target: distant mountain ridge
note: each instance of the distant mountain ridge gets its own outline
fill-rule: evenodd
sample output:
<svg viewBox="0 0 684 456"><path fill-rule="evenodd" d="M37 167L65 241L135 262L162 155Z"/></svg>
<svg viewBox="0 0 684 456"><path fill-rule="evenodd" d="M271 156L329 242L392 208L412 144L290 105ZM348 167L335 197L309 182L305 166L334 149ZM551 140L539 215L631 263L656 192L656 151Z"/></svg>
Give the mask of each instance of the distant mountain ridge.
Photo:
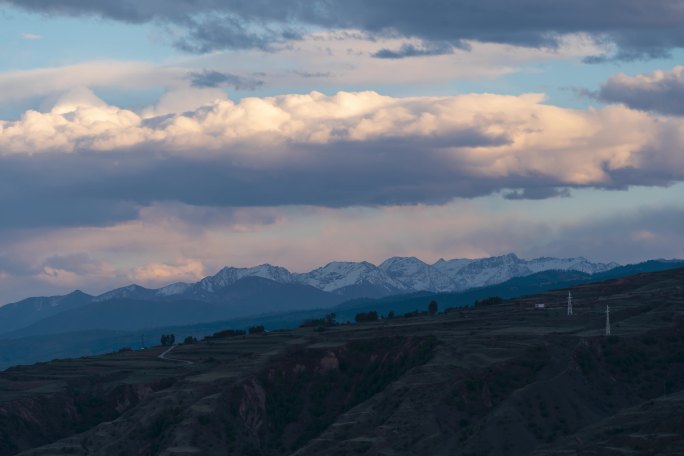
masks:
<svg viewBox="0 0 684 456"><path fill-rule="evenodd" d="M614 268L602 273L590 274L574 270L549 270L511 279L499 284L474 288L458 292L413 292L377 297L350 299L306 285L290 283L284 284L263 277L246 276L222 289L214 301L159 298L160 290L146 290L157 299L116 298L105 300L77 292L62 297L32 298L0 309L0 369L19 363L28 363L62 357L101 353L124 346L140 346L141 339L157 341L160 334L175 333L178 341L189 335L201 337L226 328L246 328L252 325L265 325L269 330L295 327L305 320L321 318L331 312L336 313L339 322L352 321L357 313L375 311L384 316L391 310L397 314L425 309L428 301L437 300L440 310L472 305L476 301L492 296L508 298L609 279L684 267L684 261L652 260L646 262ZM141 291L139 287L124 287L123 294ZM385 268L394 265L395 261L385 264ZM419 267L419 263L411 261L414 266Z"/></svg>
<svg viewBox="0 0 684 456"><path fill-rule="evenodd" d="M440 260L433 264L428 264L415 257L393 257L377 266L369 262L333 262L305 273L293 273L283 267L266 264L248 268L225 267L213 276L209 276L193 284L177 283L155 290L133 285L114 290L94 298L100 300L117 298L158 299L173 298L214 300L216 293L246 277L259 277L283 284L295 284L308 285L323 291L349 297L373 297L419 291L442 292L462 291L472 288L498 284L515 277L519 277L547 270L573 270L590 274L605 272L621 265L617 263L594 263L582 257L561 259L545 257L531 260L520 259L514 253L501 256L479 259L466 259Z"/></svg>
<svg viewBox="0 0 684 456"><path fill-rule="evenodd" d="M371 297L419 291L442 292L462 291L471 288L497 284L515 277L519 277L547 270L573 270L593 274L607 271L621 265L614 263L594 263L582 257L561 259L544 257L530 260L522 259L512 254L479 259L464 259L440 260L431 265L415 257L392 257L377 266L369 262L333 262L305 273L293 273L283 267L266 264L248 268L225 267L213 275L194 283L174 283L158 289L150 289L134 284L112 290L90 298L99 302L114 299L192 299L213 301L220 291L246 277L259 277L283 284L295 284L308 285L323 291L349 297ZM24 303L31 301L34 305L53 306L58 305L70 295L45 298L29 298L20 302ZM80 295L89 296L81 292L75 292ZM18 304L14 303L1 308Z"/></svg>
<svg viewBox="0 0 684 456"><path fill-rule="evenodd" d="M34 326L37 332L40 320L53 321L52 327L59 327L57 314L75 311L86 306L97 308L99 304L116 301L128 303L122 318L155 320L144 315L165 311L169 314L187 315L181 308L187 306L195 310L196 322L273 312L330 307L348 299L361 298L374 298L418 292L446 293L499 284L516 277L522 277L546 270L580 271L589 274L603 273L619 266L615 263L593 263L584 258L540 258L528 260L509 254L490 258L440 260L433 264L428 264L415 257L393 257L377 265L367 262L333 262L305 273L293 273L283 267L267 264L246 268L225 267L213 275L194 283L174 283L158 289L152 289L133 284L93 296L77 291L67 295L44 298L32 298L0 307L0 334L9 335ZM169 303L166 308L152 303ZM180 317L172 321L182 322ZM137 306L138 315L133 309Z"/></svg>

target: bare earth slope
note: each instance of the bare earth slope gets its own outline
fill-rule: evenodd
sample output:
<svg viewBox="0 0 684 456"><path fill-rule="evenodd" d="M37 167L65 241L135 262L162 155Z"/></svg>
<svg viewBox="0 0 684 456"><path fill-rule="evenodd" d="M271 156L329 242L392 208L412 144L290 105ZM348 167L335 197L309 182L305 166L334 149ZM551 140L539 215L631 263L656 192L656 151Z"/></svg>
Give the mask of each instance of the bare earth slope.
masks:
<svg viewBox="0 0 684 456"><path fill-rule="evenodd" d="M684 269L631 277L573 288L575 316L565 315L566 289L434 316L421 316L368 324L339 326L318 332L310 328L245 337L228 337L176 348L163 360L161 348L18 367L0 374L0 454L47 455L69 454L88 455L338 455L361 454L377 455L644 454L684 454L684 285ZM605 305L610 305L613 336L604 337ZM535 309L536 303L546 303L546 309Z"/></svg>

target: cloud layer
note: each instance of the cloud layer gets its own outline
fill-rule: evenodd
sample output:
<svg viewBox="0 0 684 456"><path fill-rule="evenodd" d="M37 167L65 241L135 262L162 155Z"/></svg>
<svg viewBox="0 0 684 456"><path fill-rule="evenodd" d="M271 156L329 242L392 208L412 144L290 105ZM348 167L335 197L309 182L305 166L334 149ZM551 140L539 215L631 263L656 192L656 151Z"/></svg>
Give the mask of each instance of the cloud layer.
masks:
<svg viewBox="0 0 684 456"><path fill-rule="evenodd" d="M358 29L371 37L398 36L422 40L425 44L418 53L402 52L406 56L411 54L420 55L437 48L446 53L450 47L462 47L468 40L536 47L553 45L562 34L585 33L613 43L618 47L615 58L626 59L663 56L670 48L684 46L684 9L678 0L647 2L640 0L608 0L601 2L586 0L524 0L513 3L507 0L456 1L420 0L277 0L228 1L210 0L151 0L142 2L130 0L106 1L74 0L67 2L56 2L49 0L0 0L0 2L28 10L51 14L70 15L96 15L115 20L135 23L154 22L169 23L183 31L175 46L188 51L201 52L230 48L268 48L275 43L297 40L309 29Z"/></svg>
<svg viewBox="0 0 684 456"><path fill-rule="evenodd" d="M392 98L371 92L293 95L263 98L246 98L237 103L221 97L194 111L151 117L106 104L85 89L65 95L49 112L27 111L19 121L0 121L0 208L13 217L3 217L0 226L95 225L134 218L140 208L156 202L173 201L196 206L242 207L300 205L332 207L443 203L457 197L472 197L509 189L508 198L543 198L566 194L564 189L578 187L623 188L633 185L667 185L684 179L684 159L678 151L684 146L683 119L656 117L618 105L584 111L561 108L545 104L541 95L506 96L486 94L445 97Z"/></svg>
<svg viewBox="0 0 684 456"><path fill-rule="evenodd" d="M684 221L684 212L674 197L661 198L669 191L651 188L643 195L664 203L640 207L639 203L626 206L619 196L580 190L574 197L558 201L508 202L504 205L495 204L496 197L477 202L460 200L441 206L392 206L374 209L360 208L333 209L311 208L254 208L229 211L219 208L197 208L179 205L157 205L144 209L137 220L101 227L48 230L24 230L14 239L0 238L0 248L7 256L0 256L1 303L30 294L64 292L79 288L95 293L134 282L149 286L160 286L177 281L194 281L227 265L248 266L269 262L303 272L332 260L379 262L393 255L414 256L432 262L441 257L480 257L515 252L526 258L548 255L565 257L582 255L593 260L631 262L657 257L681 257L684 234L679 228ZM681 195L684 185L674 190ZM600 200L598 207L592 207L596 199Z"/></svg>

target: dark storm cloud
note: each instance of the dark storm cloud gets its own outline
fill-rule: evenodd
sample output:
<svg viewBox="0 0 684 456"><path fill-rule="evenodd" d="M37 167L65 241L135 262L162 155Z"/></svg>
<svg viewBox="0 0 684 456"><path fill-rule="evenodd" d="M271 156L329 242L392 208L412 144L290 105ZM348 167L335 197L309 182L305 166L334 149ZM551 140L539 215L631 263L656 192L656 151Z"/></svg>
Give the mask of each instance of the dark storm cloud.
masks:
<svg viewBox="0 0 684 456"><path fill-rule="evenodd" d="M187 35L177 42L177 46L188 51L199 52L230 48L267 48L275 42L297 39L301 32L296 28L310 26L331 29L359 29L373 36L387 36L415 38L428 42L461 46L464 39L536 47L556 44L559 36L571 33L587 33L597 38L617 44L618 50L614 58L630 60L665 55L669 49L684 46L684 9L680 0L645 1L641 0L531 0L481 0L476 2L469 0L300 0L145 0L71 0L58 2L51 0L0 0L0 2L29 10L51 14L72 15L95 15L127 22L170 22L186 30ZM605 60L606 56L595 56L594 61Z"/></svg>
<svg viewBox="0 0 684 456"><path fill-rule="evenodd" d="M0 196L0 229L11 228L53 226L99 226L135 218L138 213L138 205L133 200L113 199L83 193L83 188L89 188L115 177L104 168L108 161L82 157L78 164L73 159L63 160L55 158L33 157L1 157L0 162Z"/></svg>
<svg viewBox="0 0 684 456"><path fill-rule="evenodd" d="M593 96L603 101L611 103L622 103L633 109L656 112L668 115L684 116L684 67L676 67L671 71L659 71L646 75L631 77L624 75L615 76L608 80Z"/></svg>
<svg viewBox="0 0 684 456"><path fill-rule="evenodd" d="M200 88L215 88L228 86L238 90L254 90L263 85L263 81L253 78L244 77L229 73L225 73L212 70L205 70L198 72L191 72L188 76L192 86Z"/></svg>
<svg viewBox="0 0 684 456"><path fill-rule="evenodd" d="M161 202L178 202L194 206L240 207L296 205L310 205L326 207L369 206L393 204L444 203L456 196L472 197L497 191L503 182L478 179L460 172L442 156L429 150L448 145L472 146L502 144L506 139L465 131L450 138L424 139L387 139L362 143L342 141L323 146L299 145L300 152L308 157L304 166L299 160L284 160L264 166L242 165L230 156L199 160L188 157L167 156L161 161L158 154L147 150L136 153L78 153L0 158L0 180L14 191L0 193L0 229L32 227L104 225L138 218L139 208Z"/></svg>

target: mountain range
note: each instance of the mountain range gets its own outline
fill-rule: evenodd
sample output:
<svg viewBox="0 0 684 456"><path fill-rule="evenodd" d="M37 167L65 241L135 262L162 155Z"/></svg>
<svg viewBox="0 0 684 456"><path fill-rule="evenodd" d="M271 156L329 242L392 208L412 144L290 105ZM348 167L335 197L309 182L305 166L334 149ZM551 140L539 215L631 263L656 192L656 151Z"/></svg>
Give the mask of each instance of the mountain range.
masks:
<svg viewBox="0 0 684 456"><path fill-rule="evenodd" d="M455 292L502 283L514 277L521 277L548 270L578 271L589 274L603 273L620 265L616 263L593 263L584 258L541 258L526 260L510 254L502 256L480 259L442 259L431 265L413 257L393 257L377 265L367 262L333 262L306 273L293 273L282 267L266 264L248 268L227 267L195 283L174 283L158 289L152 289L133 284L95 296L78 291L62 296L30 298L0 307L0 334L11 335L22 329L21 336L44 334L46 325L65 331L74 325L73 320L100 319L94 329L104 329L112 326L103 316L112 313L125 313L130 322L125 325L126 329L139 329L148 325L195 323L267 313L330 307L352 298L374 298L418 292Z"/></svg>
<svg viewBox="0 0 684 456"><path fill-rule="evenodd" d="M249 277L258 277L286 285L303 285L346 297L376 297L417 291L452 292L501 283L514 277L520 277L547 270L572 270L592 274L604 272L619 266L617 263L594 263L582 257L561 259L548 257L529 260L522 259L513 254L480 259L466 259L440 260L433 264L428 264L414 257L392 257L377 266L369 262L332 262L306 273L293 273L282 267L266 264L248 268L225 267L213 276L209 276L195 283L175 283L159 289L149 289L136 285L132 285L114 290L95 297L96 302L117 298L154 299L190 299L204 301L224 300L223 291L243 279Z"/></svg>
<svg viewBox="0 0 684 456"><path fill-rule="evenodd" d="M511 298L571 286L638 274L684 267L684 261L668 260L652 260L592 274L574 270L548 270L510 279L502 283L453 292L421 291L388 295L383 297L348 299L342 295L297 283L281 283L262 277L236 274L231 278L211 276L203 281L206 289L211 282L211 292L189 294L190 298L170 297L161 292L136 286L126 287L95 297L77 291L65 296L48 298L32 298L0 308L0 370L10 366L67 357L99 354L125 347L138 347L158 343L161 334L175 334L178 341L189 336L200 338L226 328L246 328L260 324L271 330L297 327L302 321L319 319L334 312L339 322L353 322L357 313L375 311L380 315L409 313L424 309L431 300L439 302L439 311L470 306L477 301L493 296ZM420 277L420 270L415 272L415 277Z"/></svg>

